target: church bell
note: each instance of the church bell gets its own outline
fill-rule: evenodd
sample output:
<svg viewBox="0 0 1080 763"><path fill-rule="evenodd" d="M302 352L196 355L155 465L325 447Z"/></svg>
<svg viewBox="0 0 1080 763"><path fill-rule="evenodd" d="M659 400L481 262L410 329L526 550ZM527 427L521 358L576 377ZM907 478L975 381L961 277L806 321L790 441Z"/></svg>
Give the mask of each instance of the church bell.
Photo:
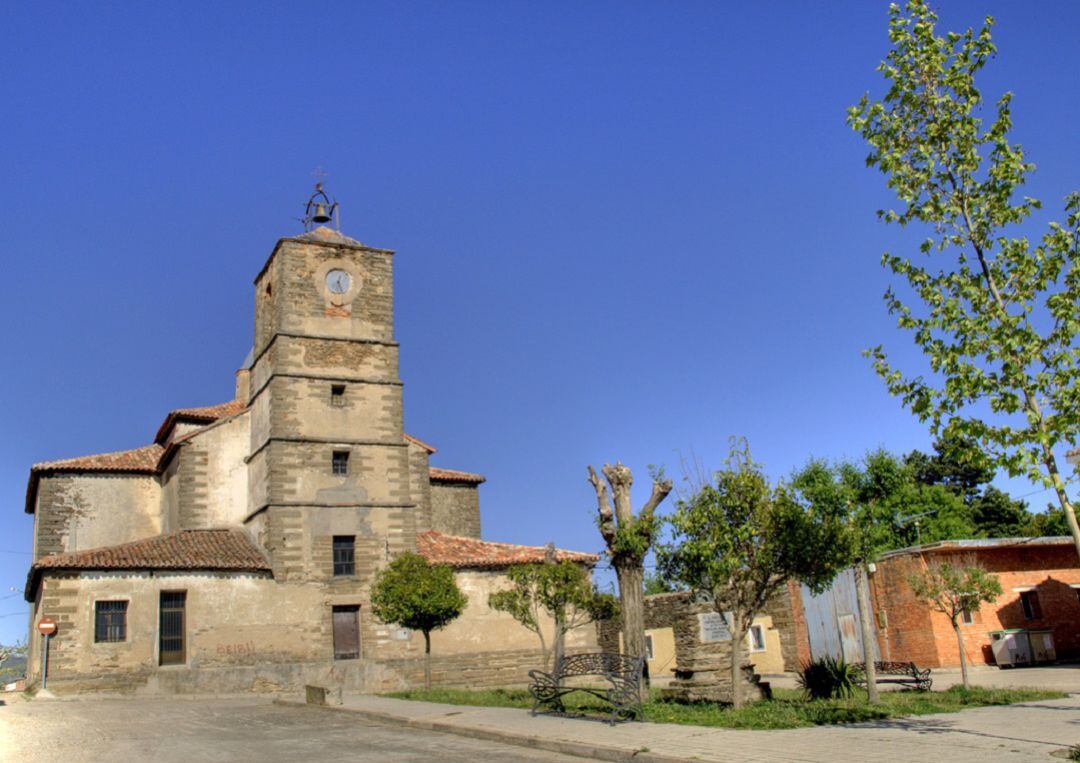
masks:
<svg viewBox="0 0 1080 763"><path fill-rule="evenodd" d="M325 204L321 202L317 202L311 216L312 222L319 223L325 223L331 221L331 216L329 213Z"/></svg>

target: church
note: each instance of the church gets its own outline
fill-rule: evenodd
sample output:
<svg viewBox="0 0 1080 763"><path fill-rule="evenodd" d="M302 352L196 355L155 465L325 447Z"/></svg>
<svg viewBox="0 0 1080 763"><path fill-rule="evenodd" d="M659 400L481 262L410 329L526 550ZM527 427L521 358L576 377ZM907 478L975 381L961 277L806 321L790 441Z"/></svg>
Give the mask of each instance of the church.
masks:
<svg viewBox="0 0 1080 763"><path fill-rule="evenodd" d="M46 685L53 691L215 692L282 691L313 684L363 691L402 689L422 681L423 636L379 622L370 611L369 592L376 573L398 554L417 551L434 564L449 565L469 604L459 619L432 636L433 683L479 686L519 682L541 661L536 635L487 605L488 594L504 586L511 565L543 561L545 548L481 541L479 492L484 476L430 465L436 448L404 432L402 391L394 329L394 252L362 244L330 227L316 227L309 217L303 234L280 239L254 280L254 347L236 375L235 398L227 403L169 411L149 443L124 451L38 463L31 468L24 511L34 515L33 559L24 595L31 604L29 685L41 685L43 639L35 628L44 617L57 623L48 643ZM595 649L596 632L584 628L569 634L569 650ZM597 555L559 550L557 557L593 567Z"/></svg>

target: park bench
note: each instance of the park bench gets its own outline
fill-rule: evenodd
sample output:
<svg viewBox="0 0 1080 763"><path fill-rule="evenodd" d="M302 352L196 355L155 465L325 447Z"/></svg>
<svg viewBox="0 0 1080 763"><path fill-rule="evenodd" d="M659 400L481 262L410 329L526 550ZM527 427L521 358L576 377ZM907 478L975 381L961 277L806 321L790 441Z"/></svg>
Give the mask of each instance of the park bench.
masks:
<svg viewBox="0 0 1080 763"><path fill-rule="evenodd" d="M566 713L562 698L575 691L586 692L612 705L608 724L642 717L642 711L640 694L645 659L614 653L585 653L565 656L556 665L551 674L540 670L529 671L529 677L533 680L528 689L534 700L532 716L545 707L556 713ZM606 683L601 687L591 686L569 681L576 678L589 676L602 677Z"/></svg>
<svg viewBox="0 0 1080 763"><path fill-rule="evenodd" d="M877 674L875 684L898 684L915 688L921 691L927 691L932 687L931 669L919 670L914 662L876 661L874 663ZM854 665L861 676L859 683L866 685L865 663L858 663Z"/></svg>

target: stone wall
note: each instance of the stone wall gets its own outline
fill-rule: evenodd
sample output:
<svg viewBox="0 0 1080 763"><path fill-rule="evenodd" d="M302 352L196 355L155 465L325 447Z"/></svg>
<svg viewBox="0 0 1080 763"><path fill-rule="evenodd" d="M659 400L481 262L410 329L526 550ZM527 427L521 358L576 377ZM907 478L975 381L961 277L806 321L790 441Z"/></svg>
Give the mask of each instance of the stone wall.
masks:
<svg viewBox="0 0 1080 763"><path fill-rule="evenodd" d="M67 473L42 475L39 481L35 511L34 559L53 554L75 551L138 540L161 533L161 490L157 479L154 475L124 474Z"/></svg>
<svg viewBox="0 0 1080 763"><path fill-rule="evenodd" d="M278 583L263 575L241 573L87 572L45 574L31 620L48 614L58 622L58 633L50 641L49 686L60 691L147 691L182 692L277 691L316 682L365 691L409 688L422 682L424 645L422 634L387 625L374 618L367 603L367 588L354 579L327 577L326 585ZM492 571L461 571L456 578L470 600L460 619L432 635L434 679L438 684L488 686L525 682L528 670L543 666L537 635L487 606L487 595L507 584L505 574ZM186 591L186 663L178 666L158 667L158 605L161 591ZM331 607L342 604L359 604L361 659L334 661ZM128 601L124 642L98 644L94 639L95 601ZM594 630L583 627L568 635L569 652L596 651ZM39 680L41 638L31 638L30 680ZM551 622L542 623L550 642Z"/></svg>
<svg viewBox="0 0 1080 763"><path fill-rule="evenodd" d="M430 487L431 517L432 529L450 535L479 538L481 533L480 522L479 495L478 486L474 484L462 484L438 482L432 482Z"/></svg>

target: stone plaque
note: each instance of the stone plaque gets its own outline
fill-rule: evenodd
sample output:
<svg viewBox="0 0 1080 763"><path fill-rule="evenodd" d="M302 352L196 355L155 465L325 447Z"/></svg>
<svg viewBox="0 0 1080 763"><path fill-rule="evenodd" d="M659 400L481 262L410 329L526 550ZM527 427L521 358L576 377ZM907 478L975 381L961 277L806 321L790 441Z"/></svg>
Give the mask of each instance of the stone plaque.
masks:
<svg viewBox="0 0 1080 763"><path fill-rule="evenodd" d="M699 638L702 643L707 643L731 640L731 635L728 627L724 619L717 612L704 612L697 615L699 622Z"/></svg>

